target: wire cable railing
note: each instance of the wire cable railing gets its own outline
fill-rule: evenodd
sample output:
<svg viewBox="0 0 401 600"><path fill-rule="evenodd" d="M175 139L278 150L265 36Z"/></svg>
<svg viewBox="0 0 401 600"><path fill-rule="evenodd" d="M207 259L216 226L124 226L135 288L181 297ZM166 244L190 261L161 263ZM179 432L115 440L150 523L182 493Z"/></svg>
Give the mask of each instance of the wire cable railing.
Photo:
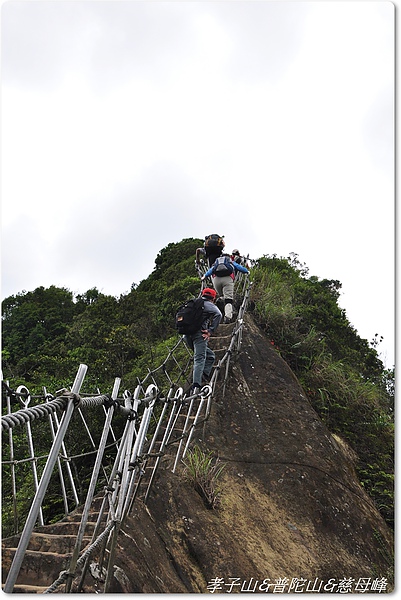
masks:
<svg viewBox="0 0 401 600"><path fill-rule="evenodd" d="M220 395L224 397L231 359L240 350L245 315L251 287L249 276L238 273L235 282L235 295L238 305L238 313L222 355L215 366L209 383L196 394L183 389L189 385L194 360L182 336L168 352L163 362L146 374L132 393L126 390L119 396L121 380L116 378L111 394L84 397L79 394L88 368L81 363L71 390L63 389L52 396L44 389L44 402L36 406L30 405L32 399L25 385L13 391L6 381L7 414L2 417L2 430L9 433L9 459L2 462L9 467L13 500L13 527L18 528L16 504L16 468L22 461L17 458L13 430L25 425L30 457L25 459L30 462L34 471L35 492L4 587L6 593L13 592L34 527L44 523L42 505L53 471L58 472L66 516L70 511L68 496L72 494L76 508L80 502L65 438L73 416L78 416L94 450L95 461L87 490L76 540L68 568L47 588L45 593L52 593L64 586L64 592L82 591L88 569L94 570L94 559L106 593L110 586L119 531L132 510L135 500L139 498L146 504L158 469L163 458L167 458L172 471L176 471L190 447L194 431L207 421L211 413L213 401ZM49 422L52 444L39 482L36 466L40 457L35 457L31 422L45 419ZM87 411L99 413L102 406L104 421L101 437L97 443L83 414ZM89 516L95 500L102 502L89 546L83 549ZM112 428L113 419L118 415L126 421L121 437L117 441ZM114 461L106 469L103 463L110 438L115 452ZM25 406L12 413L12 401L19 400ZM207 268L203 263L195 265L201 278ZM100 495L99 490L101 480L106 482Z"/></svg>

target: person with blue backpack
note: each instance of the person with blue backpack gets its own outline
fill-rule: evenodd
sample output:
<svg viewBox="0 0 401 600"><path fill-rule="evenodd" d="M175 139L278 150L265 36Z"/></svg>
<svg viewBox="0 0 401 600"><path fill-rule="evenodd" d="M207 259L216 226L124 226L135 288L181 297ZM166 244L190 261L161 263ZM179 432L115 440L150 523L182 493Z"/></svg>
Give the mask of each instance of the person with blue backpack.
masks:
<svg viewBox="0 0 401 600"><path fill-rule="evenodd" d="M233 314L234 282L237 271L241 272L245 274L249 274L249 270L241 264L234 262L228 254L221 254L201 279L203 282L206 278L211 276L213 279L213 285L216 291L224 300L224 323L228 323L232 321Z"/></svg>

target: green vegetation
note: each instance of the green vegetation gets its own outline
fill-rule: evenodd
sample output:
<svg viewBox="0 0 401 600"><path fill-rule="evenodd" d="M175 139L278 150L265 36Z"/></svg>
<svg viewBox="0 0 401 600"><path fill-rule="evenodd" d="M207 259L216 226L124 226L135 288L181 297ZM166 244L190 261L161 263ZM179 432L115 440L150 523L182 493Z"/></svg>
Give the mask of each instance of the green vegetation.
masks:
<svg viewBox="0 0 401 600"><path fill-rule="evenodd" d="M347 441L358 455L357 471L361 482L388 523L393 526L394 506L394 372L385 369L377 354L375 340L371 344L360 338L337 303L341 286L340 282L309 277L306 267L300 264L296 255L291 255L288 259L265 256L258 261L252 273L254 283L253 290L254 316L265 331L276 349L289 364L303 386L312 404L331 432L339 435Z"/></svg>
<svg viewBox="0 0 401 600"><path fill-rule="evenodd" d="M177 309L188 297L199 293L199 279L194 268L195 250L203 241L199 239L188 239L176 244L170 244L159 253L155 261L155 268L148 278L137 285L133 284L130 292L117 298L103 294L96 289L91 289L75 298L70 291L52 286L45 290L42 286L31 292L24 292L4 299L2 306L3 347L2 354L4 379L9 379L15 389L20 383L28 385L31 393L41 393L41 388L44 384L49 391L70 385L80 362L89 365L83 391L92 394L99 388L104 392L111 389L116 376L121 377L128 389L137 386L137 377L144 377L148 367L152 367L156 358L164 359L166 352L166 340L172 344L178 339L174 324L174 316Z"/></svg>
<svg viewBox="0 0 401 600"><path fill-rule="evenodd" d="M194 268L195 249L202 244L202 240L189 238L169 245L160 251L155 261L155 268L148 278L137 285L133 284L130 292L117 298L105 295L94 288L76 297L68 290L53 286L11 296L4 300L2 310L3 342L3 376L15 390L19 384L26 384L32 394L42 394L44 385L50 393L72 385L79 363L86 363L89 367L82 392L92 394L97 392L110 393L116 376L122 378L124 388L132 391L156 361L161 363L178 338L174 328L174 315L179 305L190 296L199 293L199 281ZM345 439L359 457L357 468L361 482L389 524L393 524L394 424L394 372L385 369L376 352L377 339L371 342L361 339L338 304L340 282L309 277L306 267L300 264L295 254L286 259L273 256L260 258L252 270L252 299L253 315L276 349L291 367L303 386L312 404L331 432ZM80 446L81 437L67 440L70 453L75 454L93 449ZM26 467L27 486L31 467Z"/></svg>
<svg viewBox="0 0 401 600"><path fill-rule="evenodd" d="M207 507L211 509L215 509L219 506L221 497L221 489L219 485L219 478L225 466L225 464L214 458L212 452L206 453L199 448L199 446L196 446L188 452L184 460L185 468L185 475L203 499Z"/></svg>

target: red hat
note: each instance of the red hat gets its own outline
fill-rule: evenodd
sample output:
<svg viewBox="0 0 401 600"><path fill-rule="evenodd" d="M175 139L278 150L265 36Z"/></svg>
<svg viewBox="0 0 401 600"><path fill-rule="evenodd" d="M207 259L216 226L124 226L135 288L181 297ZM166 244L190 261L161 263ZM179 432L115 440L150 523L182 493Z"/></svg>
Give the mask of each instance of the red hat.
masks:
<svg viewBox="0 0 401 600"><path fill-rule="evenodd" d="M202 297L207 297L207 296L214 300L215 299L217 294L215 290L211 288L204 288L202 292Z"/></svg>

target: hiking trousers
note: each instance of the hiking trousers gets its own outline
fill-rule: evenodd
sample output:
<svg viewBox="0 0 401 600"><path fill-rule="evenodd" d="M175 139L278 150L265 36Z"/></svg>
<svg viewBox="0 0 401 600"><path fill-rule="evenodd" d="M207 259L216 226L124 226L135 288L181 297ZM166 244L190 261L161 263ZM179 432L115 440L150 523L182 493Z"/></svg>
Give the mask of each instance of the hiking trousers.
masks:
<svg viewBox="0 0 401 600"><path fill-rule="evenodd" d="M230 320L232 319L233 313L234 284L234 281L230 275L226 276L220 277L215 276L213 279L213 285L216 291L220 297L224 298L224 316Z"/></svg>
<svg viewBox="0 0 401 600"><path fill-rule="evenodd" d="M184 339L189 348L194 351L193 384L197 384L200 388L202 385L202 376L209 377L215 360L215 354L208 346L208 342L203 337L201 331L191 335L185 335Z"/></svg>

